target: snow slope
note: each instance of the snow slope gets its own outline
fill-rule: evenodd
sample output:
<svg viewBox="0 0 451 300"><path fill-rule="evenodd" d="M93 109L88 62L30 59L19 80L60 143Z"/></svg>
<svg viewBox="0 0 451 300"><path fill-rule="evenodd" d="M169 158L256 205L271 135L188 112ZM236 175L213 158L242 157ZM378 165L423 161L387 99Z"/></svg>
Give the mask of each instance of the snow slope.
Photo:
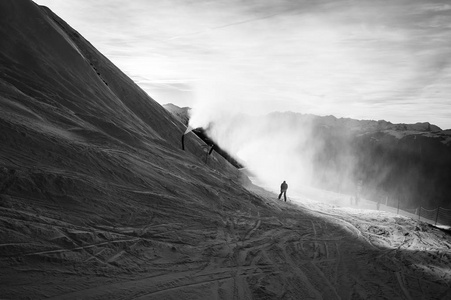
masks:
<svg viewBox="0 0 451 300"><path fill-rule="evenodd" d="M218 155L206 156L204 144L192 134L186 140L186 151L181 151L180 138L186 128L148 96L88 42L48 9L39 7L29 0L2 0L0 6L0 221L0 299L361 299L450 299L451 236L447 233L403 217L372 212L337 209L301 198L301 204L277 202L275 194L249 184L238 171Z"/></svg>

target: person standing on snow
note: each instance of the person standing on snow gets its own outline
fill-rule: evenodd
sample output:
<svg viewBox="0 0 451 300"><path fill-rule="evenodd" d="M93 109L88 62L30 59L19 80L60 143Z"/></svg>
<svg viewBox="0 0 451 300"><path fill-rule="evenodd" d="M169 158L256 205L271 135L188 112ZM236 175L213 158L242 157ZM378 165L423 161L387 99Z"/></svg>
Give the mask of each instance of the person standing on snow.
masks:
<svg viewBox="0 0 451 300"><path fill-rule="evenodd" d="M288 188L288 186L286 182L284 180L283 183L281 185L281 192L278 197L279 201L283 193L284 197L285 203L287 199L286 196L286 192Z"/></svg>

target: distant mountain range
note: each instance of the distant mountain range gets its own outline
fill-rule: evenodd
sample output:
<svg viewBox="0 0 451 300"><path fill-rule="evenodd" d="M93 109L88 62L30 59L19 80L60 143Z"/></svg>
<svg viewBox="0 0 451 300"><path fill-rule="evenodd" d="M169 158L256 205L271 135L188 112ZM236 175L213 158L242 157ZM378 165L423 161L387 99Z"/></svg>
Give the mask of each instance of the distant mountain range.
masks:
<svg viewBox="0 0 451 300"><path fill-rule="evenodd" d="M346 118L337 118L333 116L319 116L289 112L275 112L267 115L258 117L240 116L236 126L241 126L247 122L260 122L263 118L268 127L285 126L296 126L301 130L303 126L309 126L312 133L308 143L314 143L318 145L313 159L314 171L312 175L314 186L334 191L347 193L377 201L383 201L396 207L399 201L400 206L404 208L414 208L419 206L434 208L438 206L451 207L451 186L449 182L451 175L451 130L443 130L437 126L427 122L412 124L394 124L388 121L358 120ZM168 104L163 106L176 116L184 125L188 124L189 117L188 112L190 108L180 108L172 104ZM349 171L350 181L342 175L344 170ZM229 154L234 157L234 152Z"/></svg>

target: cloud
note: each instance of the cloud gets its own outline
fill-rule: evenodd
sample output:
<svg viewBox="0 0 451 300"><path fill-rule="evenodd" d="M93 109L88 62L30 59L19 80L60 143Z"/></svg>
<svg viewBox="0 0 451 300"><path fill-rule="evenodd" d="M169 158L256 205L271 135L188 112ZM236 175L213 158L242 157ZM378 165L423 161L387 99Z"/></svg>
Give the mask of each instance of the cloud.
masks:
<svg viewBox="0 0 451 300"><path fill-rule="evenodd" d="M447 1L398 0L389 2L380 0L366 1L280 1L196 0L192 1L170 0L149 1L139 0L132 1L108 0L91 1L71 0L63 1L41 0L37 3L46 4L78 30L101 51L129 75L133 77L145 77L154 82L186 79L185 84L193 91L197 106L227 103L249 113L259 113L277 110L288 110L325 115L332 114L345 117L383 119L390 114L392 122L414 122L423 118L423 112L430 109L428 100L417 102L410 116L401 112L393 113L394 107L393 99L405 99L408 104L412 98L431 97L449 111L446 80L450 74L449 66L451 10ZM374 103L385 103L385 107L371 111ZM451 121L445 121L441 116L442 127L451 127ZM144 87L150 95L155 89L147 83ZM167 85L168 92L174 90L174 86Z"/></svg>

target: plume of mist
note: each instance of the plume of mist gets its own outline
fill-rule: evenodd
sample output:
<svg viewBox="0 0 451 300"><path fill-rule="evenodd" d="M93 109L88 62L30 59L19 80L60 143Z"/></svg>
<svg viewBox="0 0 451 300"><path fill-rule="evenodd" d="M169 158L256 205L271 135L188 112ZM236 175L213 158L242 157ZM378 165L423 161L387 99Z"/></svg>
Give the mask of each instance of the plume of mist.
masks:
<svg viewBox="0 0 451 300"><path fill-rule="evenodd" d="M381 121L361 121L349 119L338 119L332 116L322 117L291 112L274 112L264 115L255 115L254 112L262 108L265 102L253 102L254 107L246 105L241 100L245 95L239 93L235 85L236 81L226 81L230 74L222 73L224 77L211 75L207 85L198 90L196 96L197 102L191 111L190 127L203 127L214 141L242 164L254 177L254 183L278 193L281 182L285 180L289 186L289 194L328 202L341 197L340 205L350 204L350 196L387 203L392 206L398 205L407 207L424 203L445 203L444 191L448 185L444 183L448 171L440 165L446 163L448 155L441 144L424 137L420 140L411 135L399 139L399 130L407 130L407 125L401 126ZM323 191L339 192L339 194L325 197Z"/></svg>
<svg viewBox="0 0 451 300"><path fill-rule="evenodd" d="M205 128L210 137L229 153L238 160L254 175L257 182L270 190L277 191L282 181L287 181L291 192L301 191L313 184L318 185L319 180L337 180L336 172L327 169L332 158L327 156L327 138L318 134L314 116L305 116L299 119L299 114L291 113L272 113L262 116L252 114L259 108L245 107L237 99L236 91L233 86L224 84L218 77L213 77L204 88L199 89L196 96L197 102L191 111L190 126L194 128L199 127ZM342 177L336 185L340 185L345 181L353 181L344 177L352 175L354 162L350 160L343 163ZM325 163L318 163L318 159L325 159ZM255 101L254 106L262 105Z"/></svg>

